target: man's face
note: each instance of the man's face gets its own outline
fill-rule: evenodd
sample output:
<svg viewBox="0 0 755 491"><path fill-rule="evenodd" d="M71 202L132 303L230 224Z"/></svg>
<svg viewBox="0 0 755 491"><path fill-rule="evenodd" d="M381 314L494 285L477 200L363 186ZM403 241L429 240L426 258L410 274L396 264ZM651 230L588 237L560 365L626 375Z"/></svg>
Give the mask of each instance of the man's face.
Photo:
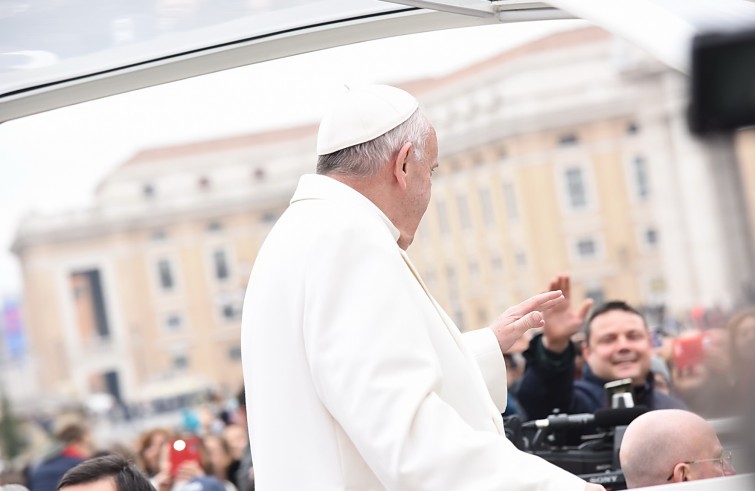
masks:
<svg viewBox="0 0 755 491"><path fill-rule="evenodd" d="M588 344L584 347L585 358L593 373L600 378L611 381L630 377L635 385L643 384L649 371L652 349L649 334L642 318L634 313L618 310L612 310L598 316L590 323L590 336Z"/></svg>
<svg viewBox="0 0 755 491"><path fill-rule="evenodd" d="M432 175L437 167L438 148L437 135L433 127L425 143L423 154L415 158L413 149L409 154L406 171L407 175L407 204L406 209L407 233L410 237L409 245L413 239L422 217L426 211L431 197Z"/></svg>
<svg viewBox="0 0 755 491"><path fill-rule="evenodd" d="M716 434L712 427L706 424L706 428L701 428L701 431L689 432L694 439L691 443L691 447L701 449L693 462L689 464L688 480L695 480L712 478L736 474L735 470L731 463L722 458L724 451Z"/></svg>

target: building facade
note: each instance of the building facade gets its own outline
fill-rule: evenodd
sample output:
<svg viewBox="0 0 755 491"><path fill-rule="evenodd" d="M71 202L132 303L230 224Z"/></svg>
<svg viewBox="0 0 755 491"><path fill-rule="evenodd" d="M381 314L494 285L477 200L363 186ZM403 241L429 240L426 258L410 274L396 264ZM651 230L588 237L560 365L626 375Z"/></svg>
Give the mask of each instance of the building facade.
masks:
<svg viewBox="0 0 755 491"><path fill-rule="evenodd" d="M755 179L755 138L744 134L736 144L725 138L700 144L684 130L685 79L599 29L589 28L552 35L443 77L400 84L415 95L438 131L440 169L434 180L432 201L409 253L430 289L463 330L486 325L507 307L545 289L555 273L571 273L575 297L591 296L598 301L618 298L680 317L696 306L729 308L742 303L753 274L752 219L755 215L752 187L740 185ZM94 207L71 214L29 217L18 230L14 250L22 264L27 324L41 389L75 398L106 391L126 401L147 400L203 386L223 386L233 391L241 385L239 334L241 306L248 276L260 244L290 198L300 175L314 171L316 125L141 151L113 172L98 188Z"/></svg>

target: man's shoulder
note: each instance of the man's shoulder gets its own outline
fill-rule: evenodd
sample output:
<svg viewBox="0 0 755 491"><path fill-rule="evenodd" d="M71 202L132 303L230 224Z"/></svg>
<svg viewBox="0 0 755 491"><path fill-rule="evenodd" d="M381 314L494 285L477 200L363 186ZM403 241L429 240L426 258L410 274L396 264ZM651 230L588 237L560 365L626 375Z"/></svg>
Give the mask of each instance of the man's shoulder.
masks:
<svg viewBox="0 0 755 491"><path fill-rule="evenodd" d="M582 405L581 410L592 412L603 407L606 397L604 388L601 382L596 379L588 378L583 378L574 382L574 398L579 400L574 402Z"/></svg>

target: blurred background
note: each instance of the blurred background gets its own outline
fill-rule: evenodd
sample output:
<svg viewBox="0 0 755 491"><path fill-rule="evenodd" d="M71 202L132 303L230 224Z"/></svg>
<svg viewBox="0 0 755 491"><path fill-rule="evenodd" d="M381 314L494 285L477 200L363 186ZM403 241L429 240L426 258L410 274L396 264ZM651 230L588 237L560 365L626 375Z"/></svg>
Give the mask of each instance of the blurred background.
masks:
<svg viewBox="0 0 755 491"><path fill-rule="evenodd" d="M63 421L84 420L92 428L98 445L133 444L136 435L159 425L213 434L232 423L242 382L239 331L244 290L259 247L290 198L300 175L314 171L317 123L325 107L350 84L389 83L413 93L438 131L441 167L434 180L432 200L409 253L430 290L464 331L483 327L509 306L545 289L554 274L571 274L573 297L627 301L645 313L659 354L666 362L667 384L695 409L703 387L727 375L737 342L725 327L732 316L755 303L753 272L755 197L755 133L748 131L699 139L686 130L687 79L639 49L583 21L550 21L459 29L380 40L287 58L115 96L4 123L0 128L0 273L0 387L5 459L22 462L36 455ZM672 339L709 331L699 373L682 375L673 371ZM196 2L160 2L162 20L148 29L166 32L202 19ZM114 19L100 35L123 44L135 41L145 26L136 15ZM0 24L23 30L23 2L12 2L19 11L0 10ZM525 342L510 353L520 370ZM54 57L79 56L75 46Z"/></svg>

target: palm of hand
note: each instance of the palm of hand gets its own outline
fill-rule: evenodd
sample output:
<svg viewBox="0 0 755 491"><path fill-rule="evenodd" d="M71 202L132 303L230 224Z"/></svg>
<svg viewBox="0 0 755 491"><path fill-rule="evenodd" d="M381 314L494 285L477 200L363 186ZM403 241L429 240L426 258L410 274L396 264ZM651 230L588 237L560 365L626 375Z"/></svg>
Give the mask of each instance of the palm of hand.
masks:
<svg viewBox="0 0 755 491"><path fill-rule="evenodd" d="M566 341L579 331L592 305L592 299L587 299L582 302L578 309L574 309L571 303L570 280L569 275L559 275L550 282L549 288L552 290L561 290L566 300L543 313L545 322L544 331L544 335L549 341L561 343Z"/></svg>
<svg viewBox="0 0 755 491"><path fill-rule="evenodd" d="M568 301L548 311L543 313L545 320L544 331L546 335L555 339L560 339L569 338L580 330L585 316L582 312L583 308L578 311L572 308L570 302Z"/></svg>

